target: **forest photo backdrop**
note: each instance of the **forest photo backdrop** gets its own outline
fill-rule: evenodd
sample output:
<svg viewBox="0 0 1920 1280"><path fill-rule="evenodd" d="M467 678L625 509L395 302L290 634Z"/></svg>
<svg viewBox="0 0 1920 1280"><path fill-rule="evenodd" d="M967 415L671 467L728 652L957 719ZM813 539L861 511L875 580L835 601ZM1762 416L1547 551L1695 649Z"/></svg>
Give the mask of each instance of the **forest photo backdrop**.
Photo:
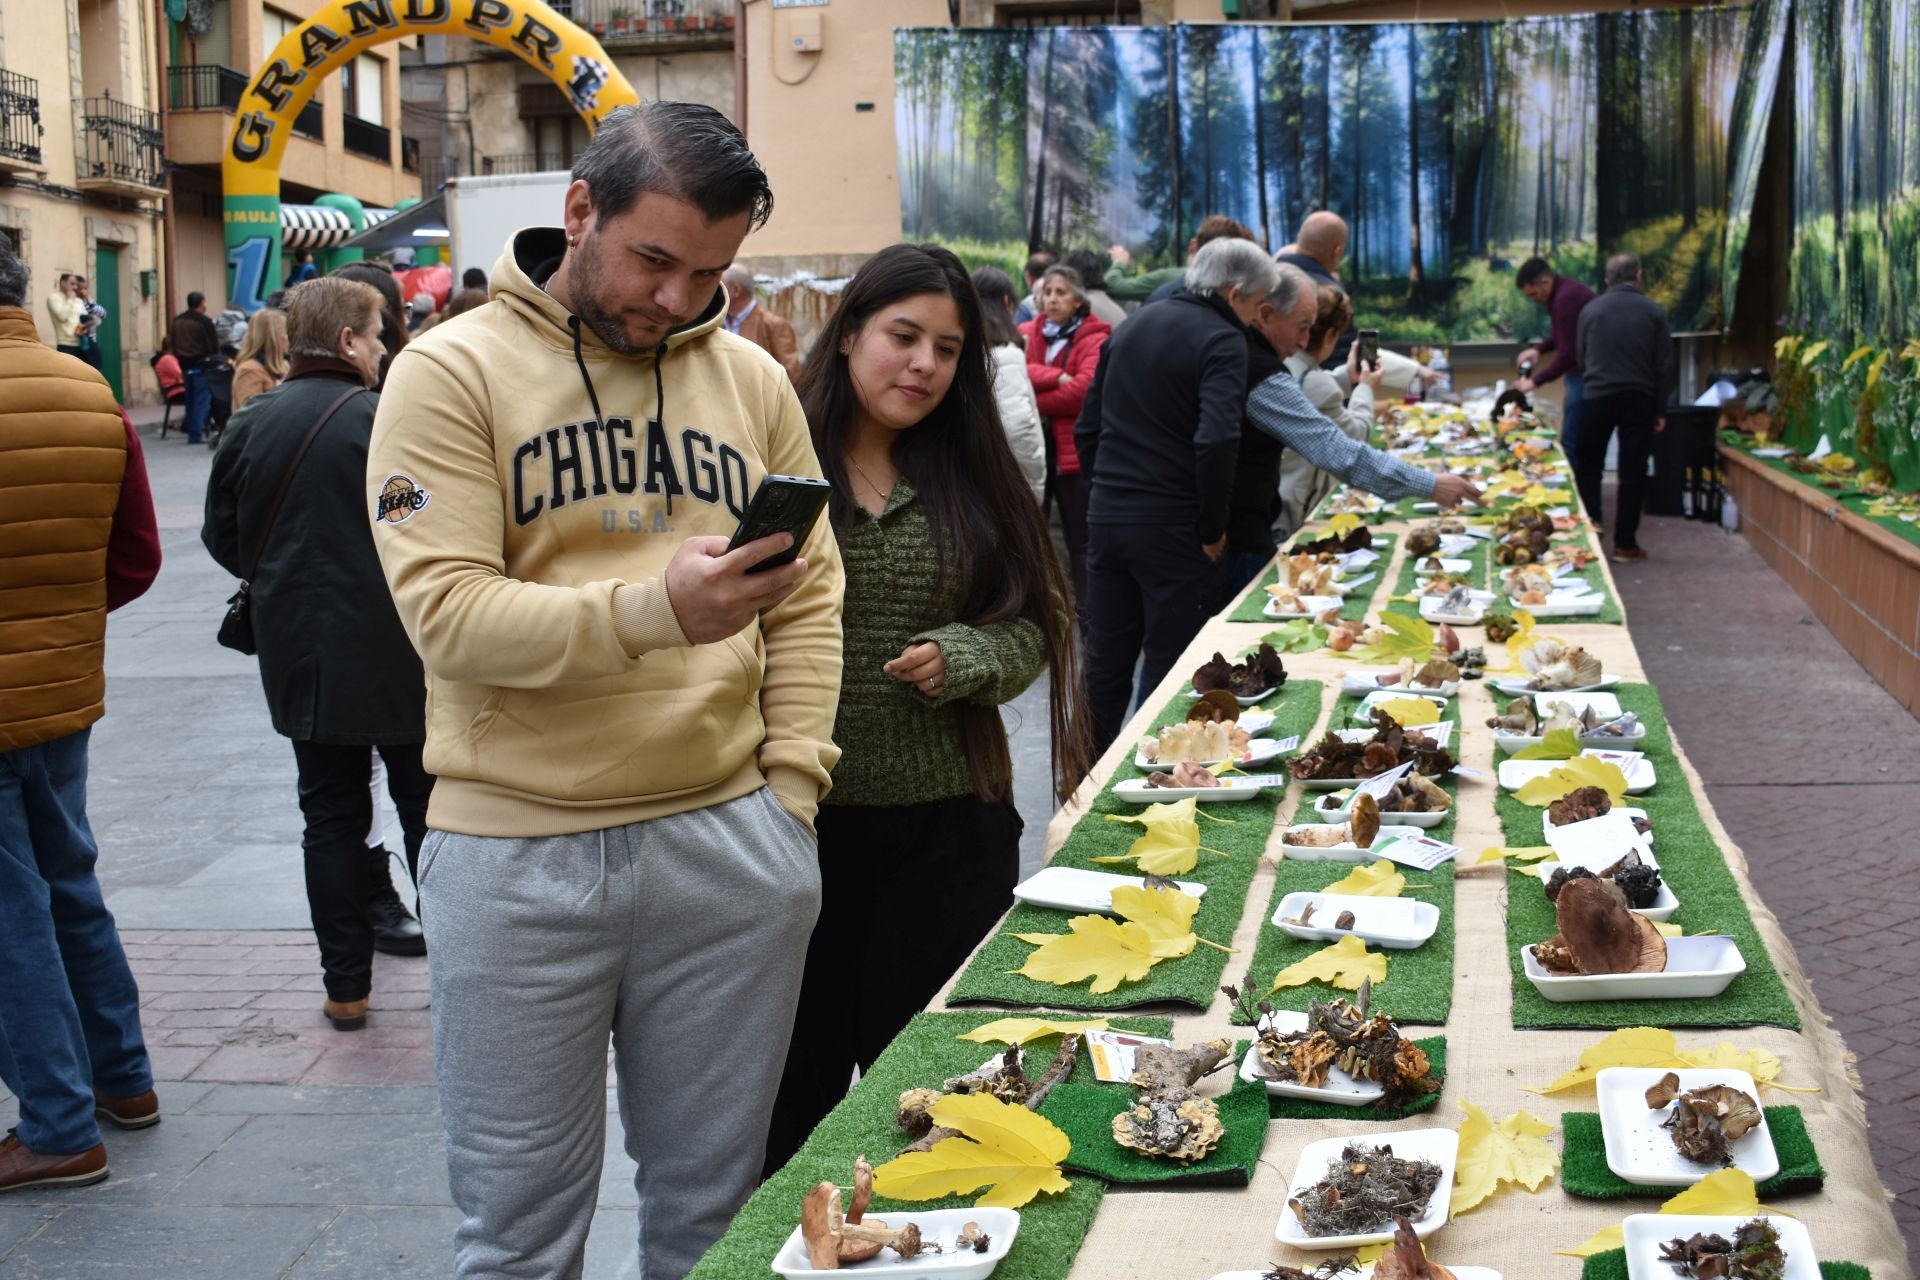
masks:
<svg viewBox="0 0 1920 1280"><path fill-rule="evenodd" d="M1124 245L1140 267L1179 264L1191 231L1207 213L1227 213L1253 226L1273 249L1286 243L1306 211L1330 207L1354 227L1343 278L1355 295L1362 323L1398 341L1511 340L1541 331L1544 315L1513 288L1512 271L1525 257L1545 256L1562 272L1593 282L1606 252L1630 247L1649 259L1648 292L1670 310L1675 331L1720 328L1729 182L1728 135L1748 18L1744 10L1697 10L1472 23L897 31L895 103L904 235L947 242L968 258L1016 267L1032 243L1064 248Z"/></svg>

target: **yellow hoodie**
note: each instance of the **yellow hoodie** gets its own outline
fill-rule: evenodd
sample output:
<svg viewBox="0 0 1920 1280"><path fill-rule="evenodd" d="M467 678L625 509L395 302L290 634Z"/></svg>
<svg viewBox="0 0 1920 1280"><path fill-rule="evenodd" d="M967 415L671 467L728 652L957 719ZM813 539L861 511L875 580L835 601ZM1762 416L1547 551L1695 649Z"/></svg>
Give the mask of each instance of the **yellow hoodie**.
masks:
<svg viewBox="0 0 1920 1280"><path fill-rule="evenodd" d="M421 335L395 359L381 398L368 457L369 504L378 551L398 612L427 670L426 768L437 777L428 818L434 827L474 835L543 836L599 829L719 804L769 784L787 811L810 823L839 752L830 740L840 680L842 565L824 519L802 548L810 568L798 590L744 631L715 644L689 645L669 604L662 574L683 538L732 534L764 474L821 475L801 409L785 373L760 347L725 331L723 289L697 320L672 333L658 353L616 354L534 282L563 252L558 228L517 232L492 274L490 303Z"/></svg>

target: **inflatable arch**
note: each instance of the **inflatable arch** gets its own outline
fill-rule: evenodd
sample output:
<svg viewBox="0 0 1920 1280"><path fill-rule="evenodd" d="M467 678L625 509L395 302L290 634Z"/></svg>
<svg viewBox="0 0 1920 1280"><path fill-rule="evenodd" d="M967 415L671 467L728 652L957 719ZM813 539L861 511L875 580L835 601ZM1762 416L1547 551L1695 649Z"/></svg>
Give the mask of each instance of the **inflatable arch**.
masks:
<svg viewBox="0 0 1920 1280"><path fill-rule="evenodd" d="M223 165L223 221L231 304L252 314L279 280L282 241L279 169L293 122L324 78L366 49L413 34L465 35L507 50L552 78L591 127L616 107L638 103L638 95L592 36L539 0L334 0L282 39L252 78L240 100Z"/></svg>

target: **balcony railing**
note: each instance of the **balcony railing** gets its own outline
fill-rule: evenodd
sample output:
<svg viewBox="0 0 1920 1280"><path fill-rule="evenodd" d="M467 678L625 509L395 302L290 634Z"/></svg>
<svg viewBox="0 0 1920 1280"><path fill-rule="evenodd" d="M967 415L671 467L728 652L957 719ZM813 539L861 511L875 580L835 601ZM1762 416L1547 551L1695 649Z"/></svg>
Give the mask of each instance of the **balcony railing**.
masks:
<svg viewBox="0 0 1920 1280"><path fill-rule="evenodd" d="M41 138L44 130L40 120L38 86L36 80L15 72L0 70L0 158L37 166L42 163Z"/></svg>
<svg viewBox="0 0 1920 1280"><path fill-rule="evenodd" d="M343 113L343 143L346 150L385 163L390 163L392 154L391 131L387 128L363 119L349 113Z"/></svg>
<svg viewBox="0 0 1920 1280"><path fill-rule="evenodd" d="M697 42L714 43L730 41L735 19L735 0L558 0L554 9L590 31L603 41L676 44Z"/></svg>
<svg viewBox="0 0 1920 1280"><path fill-rule="evenodd" d="M245 75L231 68L214 64L171 65L168 69L169 93L169 110L207 110L236 111L248 82Z"/></svg>
<svg viewBox="0 0 1920 1280"><path fill-rule="evenodd" d="M291 133L318 141L324 141L324 114L321 102L316 99L309 101L295 118Z"/></svg>
<svg viewBox="0 0 1920 1280"><path fill-rule="evenodd" d="M82 123L85 140L85 167L80 177L83 185L90 180L101 184L137 188L160 188L165 182L164 140L157 113L104 96L83 101Z"/></svg>
<svg viewBox="0 0 1920 1280"><path fill-rule="evenodd" d="M480 173L490 175L527 174L561 170L570 167L554 155L545 155L533 153L520 153L479 157Z"/></svg>

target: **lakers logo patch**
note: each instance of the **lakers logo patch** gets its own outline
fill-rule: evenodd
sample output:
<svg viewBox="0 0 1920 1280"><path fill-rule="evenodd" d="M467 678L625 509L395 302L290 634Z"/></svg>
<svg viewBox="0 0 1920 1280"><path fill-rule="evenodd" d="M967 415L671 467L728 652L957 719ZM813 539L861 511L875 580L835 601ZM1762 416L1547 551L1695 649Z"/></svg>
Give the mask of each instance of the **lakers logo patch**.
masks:
<svg viewBox="0 0 1920 1280"><path fill-rule="evenodd" d="M403 523L426 506L431 499L430 493L417 485L410 476L397 473L389 476L384 483L377 500L376 521L393 524Z"/></svg>

